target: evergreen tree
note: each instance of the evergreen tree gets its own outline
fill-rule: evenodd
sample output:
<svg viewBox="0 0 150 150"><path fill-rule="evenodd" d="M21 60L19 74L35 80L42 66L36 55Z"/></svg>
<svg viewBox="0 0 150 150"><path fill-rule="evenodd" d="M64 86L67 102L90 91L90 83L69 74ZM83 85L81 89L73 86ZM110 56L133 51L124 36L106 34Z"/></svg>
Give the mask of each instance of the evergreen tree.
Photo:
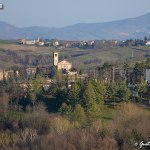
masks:
<svg viewBox="0 0 150 150"><path fill-rule="evenodd" d="M52 84L51 88L50 89L50 95L51 93L53 97L54 96L56 100L56 104L58 108L62 105L62 103L66 101L66 96L63 92L62 88L56 84Z"/></svg>
<svg viewBox="0 0 150 150"><path fill-rule="evenodd" d="M83 100L83 95L85 88L85 86L80 77L77 81L77 85L79 86L80 91L79 92L79 96L80 100Z"/></svg>
<svg viewBox="0 0 150 150"><path fill-rule="evenodd" d="M89 123L93 122L94 121L98 118L99 118L101 114L99 108L99 107L95 102L91 104L87 111L87 115Z"/></svg>
<svg viewBox="0 0 150 150"><path fill-rule="evenodd" d="M76 103L77 104L81 104L80 98L79 95L80 90L79 86L75 83L75 85L74 83L69 91L67 98L67 100L72 107L75 108Z"/></svg>
<svg viewBox="0 0 150 150"><path fill-rule="evenodd" d="M141 93L141 104L142 102L142 93L146 93L147 90L145 82L143 77L140 77L140 81L138 83L135 88L135 91Z"/></svg>
<svg viewBox="0 0 150 150"><path fill-rule="evenodd" d="M65 85L67 89L68 87L68 76L66 76L65 81Z"/></svg>
<svg viewBox="0 0 150 150"><path fill-rule="evenodd" d="M82 108L80 104L77 104L75 107L73 114L74 118L74 121L77 121L81 124L83 124L85 120L85 114L83 106Z"/></svg>
<svg viewBox="0 0 150 150"><path fill-rule="evenodd" d="M41 77L41 69L38 67L37 66L36 72L36 76L39 74Z"/></svg>
<svg viewBox="0 0 150 150"><path fill-rule="evenodd" d="M17 80L17 73L15 69L14 71L14 78L16 82Z"/></svg>
<svg viewBox="0 0 150 150"><path fill-rule="evenodd" d="M95 83L95 91L96 97L96 101L98 105L102 110L104 102L104 101L106 98L106 94L107 90L105 84L104 86L104 82L101 82L100 78L99 80L98 78L97 83L95 81L94 85Z"/></svg>
<svg viewBox="0 0 150 150"><path fill-rule="evenodd" d="M95 101L96 103L96 96L93 85L92 85L90 81L89 81L86 86L85 89L84 93L83 94L83 106L86 111L89 107L90 109L92 105Z"/></svg>
<svg viewBox="0 0 150 150"><path fill-rule="evenodd" d="M112 99L114 103L114 109L115 107L116 100L118 100L118 88L115 82L113 82L110 86L109 90L108 91L108 97L111 101Z"/></svg>
<svg viewBox="0 0 150 150"><path fill-rule="evenodd" d="M83 70L81 69L79 72L80 76L81 75L83 74Z"/></svg>
<svg viewBox="0 0 150 150"><path fill-rule="evenodd" d="M72 108L69 104L69 106L64 102L63 104L62 102L61 108L60 106L59 113L60 111L63 116L65 114L68 115L69 118L71 114L73 109Z"/></svg>
<svg viewBox="0 0 150 150"><path fill-rule="evenodd" d="M38 74L34 80L32 82L32 92L30 92L30 96L31 95L34 93L38 96L36 97L41 97L43 93L43 86L41 84L42 79L40 75Z"/></svg>
<svg viewBox="0 0 150 150"><path fill-rule="evenodd" d="M125 82L126 80L126 72L127 72L129 68L129 64L125 63L123 67L125 71Z"/></svg>
<svg viewBox="0 0 150 150"><path fill-rule="evenodd" d="M124 101L127 102L128 102L130 97L131 93L130 89L128 88L126 83L124 79L119 85L119 91L118 89L119 98Z"/></svg>
<svg viewBox="0 0 150 150"><path fill-rule="evenodd" d="M23 79L23 71L21 67L19 69L19 80L22 81Z"/></svg>
<svg viewBox="0 0 150 150"><path fill-rule="evenodd" d="M146 67L149 67L150 65L150 59L149 57L146 61Z"/></svg>
<svg viewBox="0 0 150 150"><path fill-rule="evenodd" d="M144 38L145 42L147 40L147 36L145 36Z"/></svg>

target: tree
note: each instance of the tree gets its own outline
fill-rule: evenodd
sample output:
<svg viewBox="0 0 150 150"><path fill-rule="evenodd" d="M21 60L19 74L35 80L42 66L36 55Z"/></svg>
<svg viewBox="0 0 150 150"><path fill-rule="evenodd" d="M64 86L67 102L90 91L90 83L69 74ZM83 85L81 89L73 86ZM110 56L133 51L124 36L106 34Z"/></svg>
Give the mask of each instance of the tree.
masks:
<svg viewBox="0 0 150 150"><path fill-rule="evenodd" d="M118 97L118 88L115 82L113 82L110 86L109 90L108 91L108 97L109 99L114 101L114 107L115 109L115 105L116 99L118 99L117 95Z"/></svg>
<svg viewBox="0 0 150 150"><path fill-rule="evenodd" d="M34 105L34 104L37 99L37 95L36 94L32 92L31 94L30 92L30 100L33 105Z"/></svg>
<svg viewBox="0 0 150 150"><path fill-rule="evenodd" d="M98 105L102 110L104 102L104 101L106 97L106 92L107 90L105 84L104 86L104 82L103 82L99 79L98 79L96 84L95 82L95 87L96 101Z"/></svg>
<svg viewBox="0 0 150 150"><path fill-rule="evenodd" d="M8 92L11 104L12 106L13 93L13 87L11 85L8 89Z"/></svg>
<svg viewBox="0 0 150 150"><path fill-rule="evenodd" d="M57 86L61 87L65 86L65 84L64 80L63 75L60 71L57 71L55 75L53 77L52 81L53 83L59 85Z"/></svg>
<svg viewBox="0 0 150 150"><path fill-rule="evenodd" d="M94 121L99 117L101 113L100 112L99 107L95 102L93 103L92 103L90 107L89 107L87 111L87 115L90 121Z"/></svg>
<svg viewBox="0 0 150 150"><path fill-rule="evenodd" d="M63 92L62 88L56 84L52 84L50 91L50 92L52 95L53 96L56 98L56 106L59 108L62 104L62 103L66 101L66 96Z"/></svg>
<svg viewBox="0 0 150 150"><path fill-rule="evenodd" d="M33 81L32 79L32 85L31 83L32 89L31 87L32 91L30 91L30 95L32 95L34 92L37 96L37 98L42 96L43 92L43 88L41 84L42 79L40 75L38 73L36 77Z"/></svg>
<svg viewBox="0 0 150 150"><path fill-rule="evenodd" d="M65 85L67 89L68 87L68 76L66 76L65 81Z"/></svg>
<svg viewBox="0 0 150 150"><path fill-rule="evenodd" d="M77 68L73 67L69 70L72 72L76 72L77 70Z"/></svg>
<svg viewBox="0 0 150 150"><path fill-rule="evenodd" d="M147 36L145 36L144 38L145 42L147 40Z"/></svg>
<svg viewBox="0 0 150 150"><path fill-rule="evenodd" d="M25 96L25 92L23 88L18 84L14 83L14 84L9 85L7 91L7 92L9 95L10 100L11 104L14 102L17 104L18 104L19 100L23 98Z"/></svg>
<svg viewBox="0 0 150 150"><path fill-rule="evenodd" d="M105 62L102 67L101 69L103 70L103 77L104 81L108 80L107 84L108 83L107 87L108 86L109 88L111 74L111 71L113 67L113 65L108 63L109 62Z"/></svg>
<svg viewBox="0 0 150 150"><path fill-rule="evenodd" d="M14 71L14 78L16 82L17 80L17 73L15 69Z"/></svg>
<svg viewBox="0 0 150 150"><path fill-rule="evenodd" d="M95 101L96 103L96 96L93 85L92 85L90 81L89 81L86 86L85 89L84 93L83 94L83 106L86 111L89 107L90 109L92 105Z"/></svg>
<svg viewBox="0 0 150 150"><path fill-rule="evenodd" d="M69 106L64 102L63 104L62 102L61 108L60 106L59 113L60 111L62 115L65 114L67 114L69 118L73 110L71 106L69 104Z"/></svg>
<svg viewBox="0 0 150 150"><path fill-rule="evenodd" d="M126 72L128 71L129 67L129 66L126 62L123 67L125 71L125 82L126 80Z"/></svg>
<svg viewBox="0 0 150 150"><path fill-rule="evenodd" d="M5 72L3 70L3 81L5 85L8 85L8 82L5 76Z"/></svg>
<svg viewBox="0 0 150 150"><path fill-rule="evenodd" d="M69 103L73 108L74 109L76 104L81 104L80 98L79 95L80 90L79 86L75 83L76 84L73 84L68 94L67 99L67 100Z"/></svg>
<svg viewBox="0 0 150 150"><path fill-rule="evenodd" d="M19 69L19 80L22 81L23 79L23 71L21 67Z"/></svg>
<svg viewBox="0 0 150 150"><path fill-rule="evenodd" d="M128 102L130 97L131 93L130 89L128 88L126 83L124 79L119 85L119 91L118 89L119 98L122 98L120 99L126 102Z"/></svg>
<svg viewBox="0 0 150 150"><path fill-rule="evenodd" d="M140 92L141 94L141 104L142 102L142 93L146 93L147 90L145 82L143 77L140 77L140 80L136 86L135 89L136 92Z"/></svg>
<svg viewBox="0 0 150 150"><path fill-rule="evenodd" d="M149 57L146 61L146 67L149 67L150 65L150 59Z"/></svg>
<svg viewBox="0 0 150 150"><path fill-rule="evenodd" d="M73 114L74 117L74 121L78 121L81 125L82 123L83 125L85 118L84 108L80 106L82 105L78 104L75 106L75 108Z"/></svg>
<svg viewBox="0 0 150 150"><path fill-rule="evenodd" d="M139 71L140 77L142 76L145 77L145 73L146 69L145 69L147 66L149 62L149 61L150 60L146 61L146 63L143 61L140 63L137 62L135 65L134 70L137 70L137 72L138 70L137 75L138 76L138 73ZM137 79L138 81L138 78L139 77L137 77Z"/></svg>
<svg viewBox="0 0 150 150"><path fill-rule="evenodd" d="M38 67L37 66L36 72L36 76L39 74L41 77L41 69Z"/></svg>
<svg viewBox="0 0 150 150"><path fill-rule="evenodd" d="M9 100L9 98L7 92L6 94L4 90L3 89L0 93L0 98L1 96L0 101L0 111L2 114L3 112L6 118L6 110L8 109L9 105L8 106ZM2 115L1 116L2 118Z"/></svg>
<svg viewBox="0 0 150 150"><path fill-rule="evenodd" d="M83 70L81 69L79 72L80 76L81 75L83 74Z"/></svg>

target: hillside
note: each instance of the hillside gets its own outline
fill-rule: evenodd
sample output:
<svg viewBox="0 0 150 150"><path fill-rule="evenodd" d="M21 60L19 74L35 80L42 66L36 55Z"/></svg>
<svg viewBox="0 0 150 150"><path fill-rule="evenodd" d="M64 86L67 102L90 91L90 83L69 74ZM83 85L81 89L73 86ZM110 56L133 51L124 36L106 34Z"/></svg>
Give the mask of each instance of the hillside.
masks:
<svg viewBox="0 0 150 150"><path fill-rule="evenodd" d="M77 67L79 71L79 69L86 69L90 67L101 65L106 61L114 63L118 63L122 66L124 62L131 63L130 67L133 67L135 62L137 61L141 61L146 59L148 58L144 56L150 51L150 46L140 46L140 48L137 46L133 46L129 48L127 47L119 47L118 49L114 49L109 51L95 51L92 49L81 49L76 47L74 48L68 48L60 49L56 47L52 46L48 47L28 46L24 45L20 45L14 42L14 43L10 41L0 41L0 68L5 68L13 66L30 66L34 67L39 65L44 66L48 66L52 65L53 57L53 51L55 51L59 52L59 61L65 59L70 62L72 62L73 66ZM133 59L132 56L132 51L133 53Z"/></svg>
<svg viewBox="0 0 150 150"><path fill-rule="evenodd" d="M14 39L14 40L18 38L32 39L36 39L37 37L50 38L54 39L54 38L66 40L85 40L106 39L111 39L124 40L130 38L134 38L132 39L138 38L142 38L142 40L144 36L148 36L149 38L150 32L150 22L149 17L150 19L150 13L138 17L109 22L99 23L81 23L64 27L60 28L40 27L36 26L32 27L18 28L2 21L0 21L0 39Z"/></svg>

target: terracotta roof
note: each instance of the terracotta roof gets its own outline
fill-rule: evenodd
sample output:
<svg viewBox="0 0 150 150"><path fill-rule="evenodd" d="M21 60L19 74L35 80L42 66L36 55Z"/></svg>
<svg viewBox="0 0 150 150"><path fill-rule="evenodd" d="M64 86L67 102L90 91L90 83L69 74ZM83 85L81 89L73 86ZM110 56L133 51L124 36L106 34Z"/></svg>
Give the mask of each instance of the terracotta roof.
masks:
<svg viewBox="0 0 150 150"><path fill-rule="evenodd" d="M36 68L26 68L31 70L33 71L36 71Z"/></svg>

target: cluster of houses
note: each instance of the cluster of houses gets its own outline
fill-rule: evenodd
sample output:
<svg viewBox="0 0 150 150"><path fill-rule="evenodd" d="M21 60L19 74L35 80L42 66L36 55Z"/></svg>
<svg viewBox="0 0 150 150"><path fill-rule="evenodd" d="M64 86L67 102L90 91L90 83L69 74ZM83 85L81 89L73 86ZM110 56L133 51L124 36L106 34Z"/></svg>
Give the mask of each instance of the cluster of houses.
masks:
<svg viewBox="0 0 150 150"><path fill-rule="evenodd" d="M20 44L31 45L37 45L41 46L45 45L46 46L57 46L61 45L59 46L70 47L76 45L76 46L78 45L80 47L86 45L93 45L94 43L94 41L64 41L64 42L60 44L59 41L56 40L52 41L51 40L47 41L43 41L43 38L41 42L38 36L37 40L32 40L18 39L18 43Z"/></svg>
<svg viewBox="0 0 150 150"><path fill-rule="evenodd" d="M42 38L42 42L39 38L38 36L37 40L32 40L18 39L18 43L20 44L31 45L46 46L59 46L60 49L67 47L72 47L70 48L75 47L80 47L91 46L97 43L97 40L93 41L94 40L86 41L66 41L50 40L43 40ZM107 41L112 42L114 42L116 44L119 42L115 40L108 40L106 39L101 41L104 43Z"/></svg>
<svg viewBox="0 0 150 150"><path fill-rule="evenodd" d="M76 75L78 76L77 72L74 72L70 71L72 67L72 63L68 62L69 61L64 60L60 62L59 61L59 53L57 52L53 52L53 66L49 67L51 68L47 68L42 67L41 70L43 75L48 74L51 76L53 76L57 69L58 70L63 74L66 75L68 75L68 77L72 77ZM23 73L25 77L24 79L27 80L29 76L34 77L36 73L37 68L28 68L23 70ZM5 75L6 80L7 79L11 76L14 76L14 71L12 70L7 71L0 69L0 80L4 80L3 79ZM146 78L145 82L148 86L150 82L150 67L147 67L146 70ZM42 84L45 90L48 90L51 84L51 80L44 80L46 81L42 81ZM129 84L128 86L132 92L132 95L136 96L138 94L134 92L135 85L131 85ZM19 72L17 70L16 72L17 76L19 76ZM46 70L48 69L48 71Z"/></svg>
<svg viewBox="0 0 150 150"><path fill-rule="evenodd" d="M43 40L41 43L38 36L37 40L28 40L22 39L18 39L18 43L21 44L29 45L33 45L37 44L37 45L41 46L45 45L44 44Z"/></svg>
<svg viewBox="0 0 150 150"><path fill-rule="evenodd" d="M14 76L14 71L12 70L7 71L3 70L0 68L0 81L2 81L4 77L7 79L11 76ZM16 72L17 76L19 76L19 72L17 70Z"/></svg>

